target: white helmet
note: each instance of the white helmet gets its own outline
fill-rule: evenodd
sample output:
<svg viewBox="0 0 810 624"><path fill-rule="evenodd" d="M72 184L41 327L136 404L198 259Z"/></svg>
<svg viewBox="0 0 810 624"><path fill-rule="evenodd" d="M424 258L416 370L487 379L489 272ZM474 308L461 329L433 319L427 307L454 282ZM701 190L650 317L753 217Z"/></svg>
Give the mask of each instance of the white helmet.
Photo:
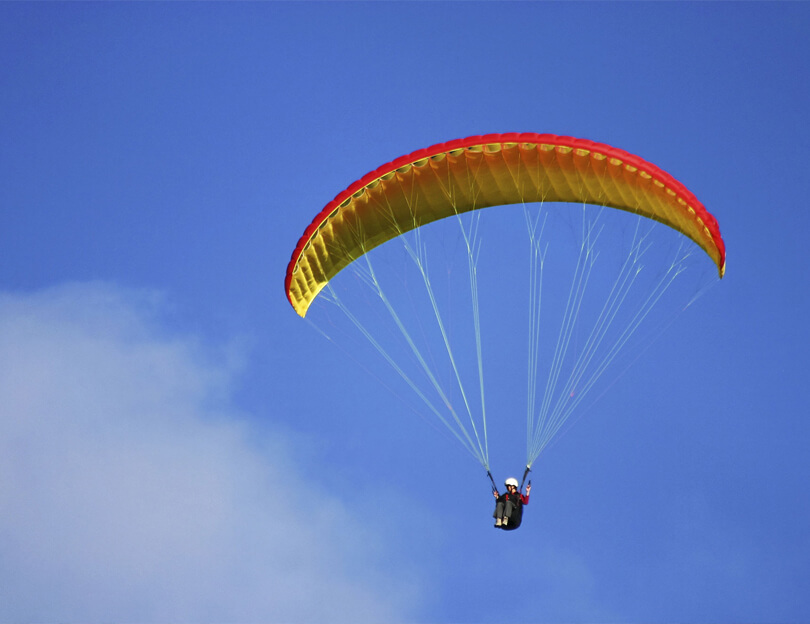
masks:
<svg viewBox="0 0 810 624"><path fill-rule="evenodd" d="M508 486L513 486L518 489L519 485L518 481L514 478L507 478L505 482L505 486L510 487Z"/></svg>

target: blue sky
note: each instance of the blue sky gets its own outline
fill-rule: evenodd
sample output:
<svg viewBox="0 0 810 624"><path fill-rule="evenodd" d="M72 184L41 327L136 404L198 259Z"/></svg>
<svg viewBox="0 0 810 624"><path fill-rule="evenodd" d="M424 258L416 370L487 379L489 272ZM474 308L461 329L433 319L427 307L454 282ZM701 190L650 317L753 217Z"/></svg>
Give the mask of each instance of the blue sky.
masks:
<svg viewBox="0 0 810 624"><path fill-rule="evenodd" d="M0 403L0 621L64 621L707 622L804 622L810 619L808 522L807 318L806 256L810 83L810 6L799 3L4 3L0 5ZM304 228L330 199L365 172L415 149L476 133L551 132L609 143L658 164L684 182L717 218L728 249L728 275L676 321L590 412L541 456L535 469L531 502L521 531L508 534L491 529L491 495L480 467L322 339L287 303L282 285L287 261ZM514 466L494 465L499 480L525 459L516 455Z"/></svg>

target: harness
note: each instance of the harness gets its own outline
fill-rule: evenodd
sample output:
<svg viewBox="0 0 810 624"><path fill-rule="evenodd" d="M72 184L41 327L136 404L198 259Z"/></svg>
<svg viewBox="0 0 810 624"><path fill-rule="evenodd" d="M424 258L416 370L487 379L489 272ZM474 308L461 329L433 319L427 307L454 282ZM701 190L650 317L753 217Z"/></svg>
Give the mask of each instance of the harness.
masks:
<svg viewBox="0 0 810 624"><path fill-rule="evenodd" d="M508 492L503 496L512 502L513 509L508 525L504 525L500 528L510 531L516 529L521 525L523 508L522 493L524 484L529 473L531 471L530 466L527 465L522 478L518 491L514 493ZM502 497L499 492L490 471L487 469L487 475L490 480L494 495L500 500ZM527 483L531 486L531 479Z"/></svg>

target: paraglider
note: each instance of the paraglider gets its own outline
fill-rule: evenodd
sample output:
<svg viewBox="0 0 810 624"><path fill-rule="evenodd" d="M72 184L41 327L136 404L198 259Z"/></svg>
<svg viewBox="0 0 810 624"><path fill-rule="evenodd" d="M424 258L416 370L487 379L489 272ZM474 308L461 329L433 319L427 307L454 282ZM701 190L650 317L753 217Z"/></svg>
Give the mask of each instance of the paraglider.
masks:
<svg viewBox="0 0 810 624"><path fill-rule="evenodd" d="M528 505L531 488L531 482L528 483L525 495L520 491L517 479L510 477L505 480L506 492L501 495L497 490L493 490L493 494L496 499L496 507L493 516L495 519L494 527L506 530L513 530L519 528L522 521L523 506Z"/></svg>
<svg viewBox="0 0 810 624"><path fill-rule="evenodd" d="M654 308L665 299L699 249L709 258L721 279L726 269L725 246L716 220L683 184L660 168L628 152L597 142L548 134L514 133L476 136L440 144L408 154L374 170L344 189L314 218L294 248L285 277L286 296L297 313L304 318L318 299L340 312L356 334L366 341L414 392L424 413L434 416L490 474L485 388L485 315L482 309L479 263L483 227L480 222L481 209L513 205L523 207L530 255L527 296L508 289L496 294L503 314L523 308L529 329L524 342L528 351L527 440L526 472L608 370ZM462 322L454 286L447 287L453 309L442 306L436 272L430 271L426 225L452 218L460 225L462 254L466 257L469 310L464 331L451 331ZM425 312L416 314L413 326L405 316L416 295L403 306L396 299L414 280L403 278L396 287L384 286L383 272L372 263L373 250L400 239L415 273L422 282ZM638 217L619 237L626 248L609 280L593 272L607 254L598 245L613 242L603 228L606 207ZM571 258L570 271L547 279L547 250L562 237L546 232L546 223L564 214L567 229L579 235L579 243L562 253ZM524 494L509 484L500 517L502 528L519 527ZM646 227L659 223L676 238L673 254L660 262L651 261L657 249ZM336 277L350 266L357 273L354 281L366 290L362 303L355 305L337 290ZM516 265L504 255L495 282L510 289ZM559 202L581 208L582 221L574 223L570 214L551 206ZM461 351L455 341L462 332L472 337L471 346ZM363 317L371 299L381 310L374 319ZM387 339L396 337L405 355L398 357ZM561 304L557 317L547 312L548 300ZM588 296L595 290L602 299L591 304ZM446 364L436 364L437 351L446 357ZM441 378L442 370L449 370L450 382ZM331 340L332 321L323 333Z"/></svg>

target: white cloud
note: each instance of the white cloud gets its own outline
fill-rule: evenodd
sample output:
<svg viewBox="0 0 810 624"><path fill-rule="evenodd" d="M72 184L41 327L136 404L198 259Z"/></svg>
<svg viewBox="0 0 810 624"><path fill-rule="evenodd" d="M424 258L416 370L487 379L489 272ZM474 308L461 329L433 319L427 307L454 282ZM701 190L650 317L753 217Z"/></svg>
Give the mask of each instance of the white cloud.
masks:
<svg viewBox="0 0 810 624"><path fill-rule="evenodd" d="M215 357L194 339L176 335L161 325L162 301L152 295L122 291L106 284L68 285L31 295L0 295L0 621L390 621L408 618L417 596L413 586L401 584L383 562L387 553L380 535L359 535L343 502L315 490L296 499L285 486L300 467L288 454L283 436L260 440L228 402L229 389L238 368L232 356ZM304 510L308 522L296 522Z"/></svg>

